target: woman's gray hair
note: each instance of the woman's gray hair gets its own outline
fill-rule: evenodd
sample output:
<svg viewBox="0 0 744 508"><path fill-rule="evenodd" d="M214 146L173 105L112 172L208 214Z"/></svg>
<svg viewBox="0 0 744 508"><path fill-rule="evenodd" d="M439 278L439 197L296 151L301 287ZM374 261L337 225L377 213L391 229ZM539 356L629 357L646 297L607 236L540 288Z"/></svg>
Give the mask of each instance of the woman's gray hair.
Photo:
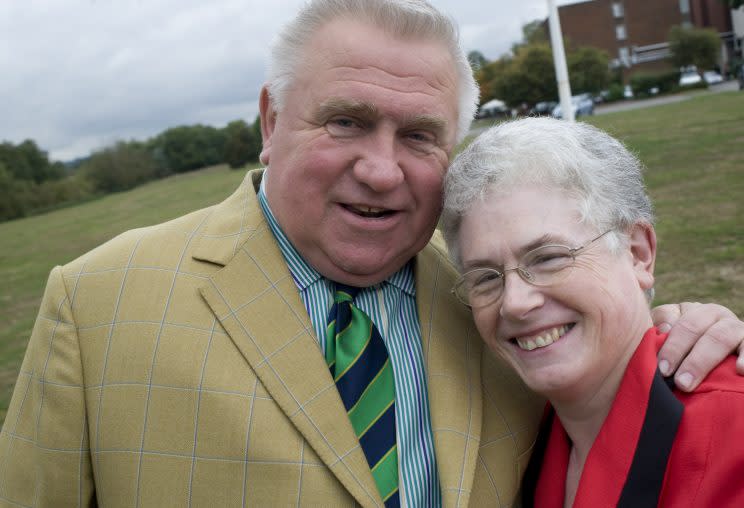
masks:
<svg viewBox="0 0 744 508"><path fill-rule="evenodd" d="M467 133L477 107L479 91L466 55L459 44L458 28L453 20L423 0L310 0L280 32L272 44L268 72L268 91L278 112L283 108L286 92L291 84L297 68L305 57L305 49L311 38L327 23L341 17L368 22L396 37L440 42L447 48L455 65L458 77L458 109L457 142L461 141Z"/></svg>
<svg viewBox="0 0 744 508"><path fill-rule="evenodd" d="M445 179L444 204L441 225L451 256L458 268L462 267L458 241L462 218L476 201L485 199L491 191L507 191L517 185L536 184L554 187L577 199L581 221L593 227L599 232L612 229L617 231L605 236L610 249L616 250L626 237L623 233L632 225L639 222L653 224L654 218L652 206L643 182L643 165L621 142L601 130L583 122L571 122L547 118L526 118L500 124L483 133L452 162Z"/></svg>

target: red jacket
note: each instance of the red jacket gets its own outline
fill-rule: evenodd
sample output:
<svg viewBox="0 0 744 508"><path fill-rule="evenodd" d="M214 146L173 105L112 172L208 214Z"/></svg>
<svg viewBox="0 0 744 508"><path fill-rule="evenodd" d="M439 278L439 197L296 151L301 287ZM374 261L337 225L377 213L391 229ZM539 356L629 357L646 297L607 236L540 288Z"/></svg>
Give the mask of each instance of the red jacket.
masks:
<svg viewBox="0 0 744 508"><path fill-rule="evenodd" d="M658 373L656 354L666 336L652 328L646 334L629 363L612 406L587 458L574 501L573 508L638 507L688 508L693 507L744 508L744 378L735 373L735 357L731 356L714 370L692 394L677 391ZM565 496L565 480L568 463L569 440L560 422L550 406L523 483L523 507L562 508Z"/></svg>

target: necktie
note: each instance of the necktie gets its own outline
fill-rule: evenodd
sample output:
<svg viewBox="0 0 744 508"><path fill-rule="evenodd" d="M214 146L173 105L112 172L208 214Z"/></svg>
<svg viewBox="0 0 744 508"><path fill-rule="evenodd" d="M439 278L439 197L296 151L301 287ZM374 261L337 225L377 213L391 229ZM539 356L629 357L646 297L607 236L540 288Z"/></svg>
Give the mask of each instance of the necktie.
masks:
<svg viewBox="0 0 744 508"><path fill-rule="evenodd" d="M326 360L355 432L359 440L381 496L388 508L400 506L398 486L398 461L395 424L395 391L392 366L384 343L378 331L367 314L352 304L359 288L336 284L334 303L329 314L326 332Z"/></svg>

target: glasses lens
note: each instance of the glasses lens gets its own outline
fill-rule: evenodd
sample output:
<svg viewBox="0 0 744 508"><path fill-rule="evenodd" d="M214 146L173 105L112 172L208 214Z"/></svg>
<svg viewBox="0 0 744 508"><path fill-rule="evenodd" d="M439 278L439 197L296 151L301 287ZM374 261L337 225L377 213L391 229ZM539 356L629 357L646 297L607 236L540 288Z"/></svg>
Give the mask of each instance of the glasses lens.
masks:
<svg viewBox="0 0 744 508"><path fill-rule="evenodd" d="M487 304L496 299L500 294L503 287L503 274L496 270L488 268L483 268L470 271L464 275L462 281L457 288L458 295L460 299L469 305L476 307Z"/></svg>
<svg viewBox="0 0 744 508"><path fill-rule="evenodd" d="M521 265L525 270L531 274L531 278L530 282L537 285L548 285L553 284L563 279L569 272L568 268L572 267L574 263L574 257L570 248L565 246L557 245L545 245L529 252L524 256Z"/></svg>

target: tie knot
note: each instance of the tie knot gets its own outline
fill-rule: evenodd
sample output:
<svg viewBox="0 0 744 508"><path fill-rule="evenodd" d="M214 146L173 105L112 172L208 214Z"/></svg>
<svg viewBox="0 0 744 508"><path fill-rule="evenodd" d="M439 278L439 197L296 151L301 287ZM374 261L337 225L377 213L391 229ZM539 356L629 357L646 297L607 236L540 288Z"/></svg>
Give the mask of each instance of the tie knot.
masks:
<svg viewBox="0 0 744 508"><path fill-rule="evenodd" d="M346 285L338 283L335 283L335 290L334 301L339 303L342 302L352 302L360 290L360 288Z"/></svg>

